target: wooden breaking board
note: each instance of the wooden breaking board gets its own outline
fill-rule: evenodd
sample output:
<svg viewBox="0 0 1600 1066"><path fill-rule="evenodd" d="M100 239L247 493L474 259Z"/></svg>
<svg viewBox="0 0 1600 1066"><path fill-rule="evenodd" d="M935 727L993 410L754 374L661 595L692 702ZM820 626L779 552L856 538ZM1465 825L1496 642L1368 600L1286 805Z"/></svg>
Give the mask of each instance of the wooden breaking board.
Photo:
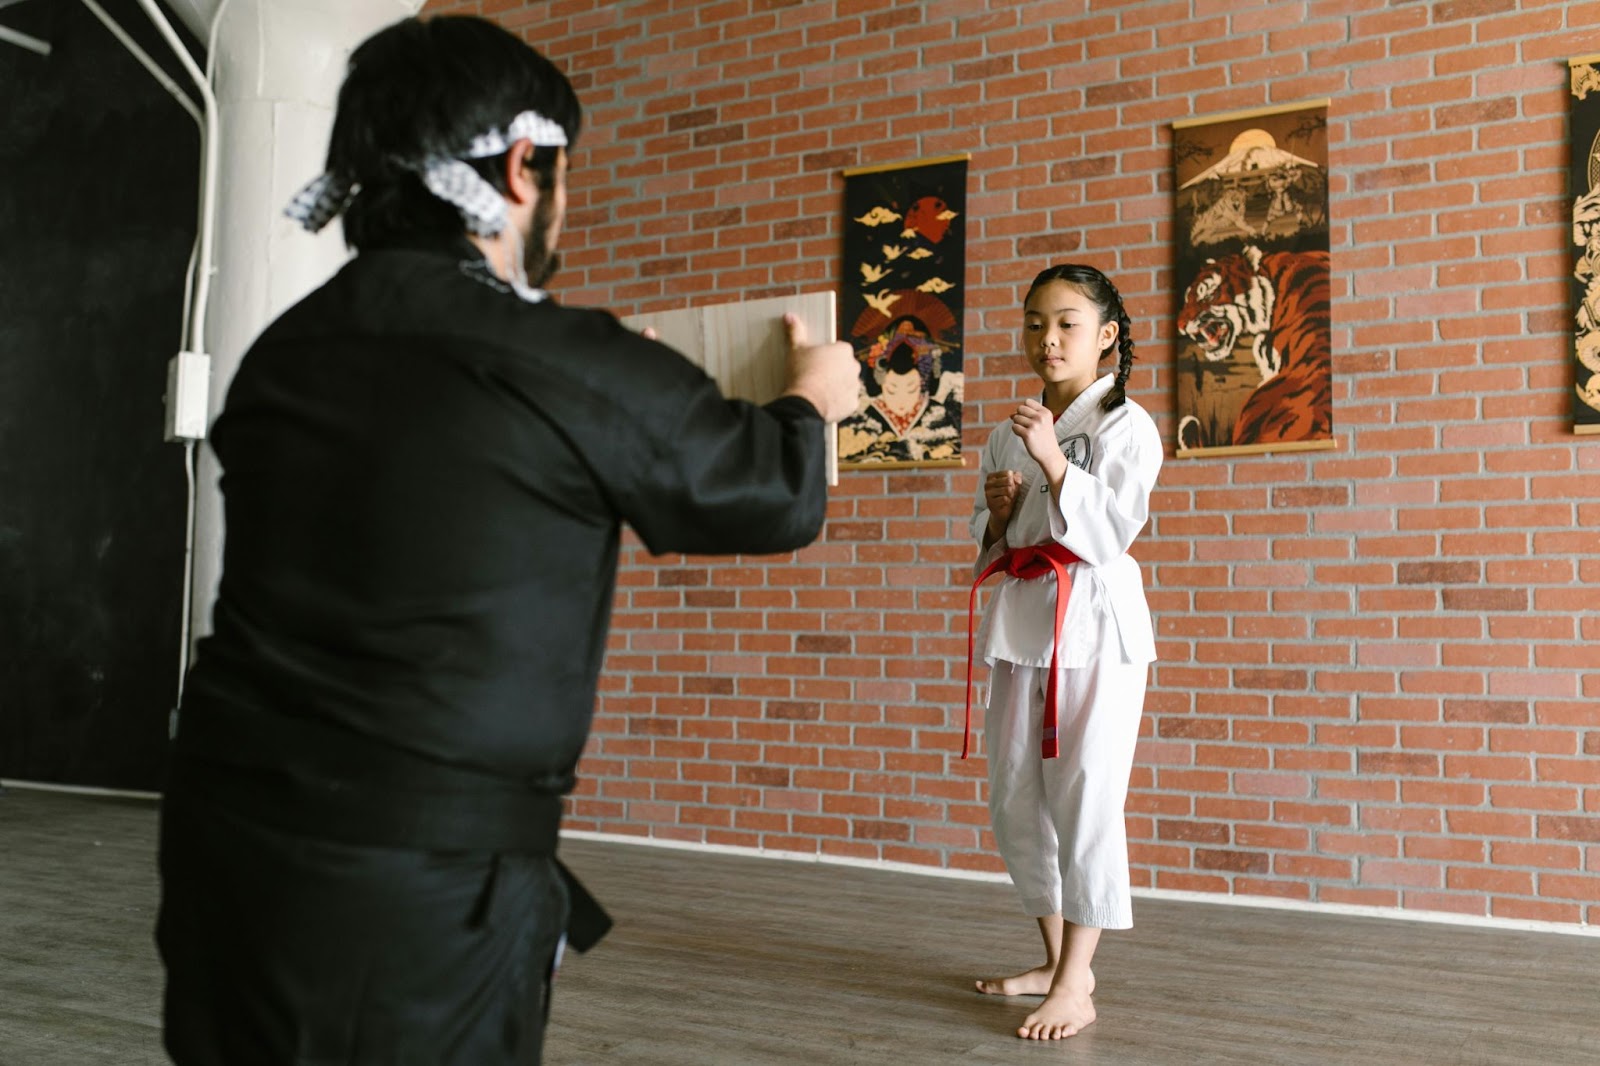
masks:
<svg viewBox="0 0 1600 1066"><path fill-rule="evenodd" d="M810 344L830 343L836 339L835 297L831 291L638 314L621 320L633 330L655 329L657 338L703 368L728 397L763 405L780 395L785 384L788 349L782 317L787 311L796 314L805 326ZM831 424L826 433L828 485L838 485L837 428Z"/></svg>

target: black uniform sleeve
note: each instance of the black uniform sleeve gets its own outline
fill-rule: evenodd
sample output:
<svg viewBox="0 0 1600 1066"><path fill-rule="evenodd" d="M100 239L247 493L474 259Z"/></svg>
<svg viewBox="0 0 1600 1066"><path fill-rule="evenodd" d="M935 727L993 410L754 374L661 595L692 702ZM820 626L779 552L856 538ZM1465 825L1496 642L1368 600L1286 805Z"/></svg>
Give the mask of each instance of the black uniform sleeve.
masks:
<svg viewBox="0 0 1600 1066"><path fill-rule="evenodd" d="M560 430L605 501L609 518L629 523L653 553L720 554L784 552L807 545L819 534L826 510L825 425L816 409L804 399L785 396L763 406L724 398L713 379L672 348L627 329L609 313L548 308L538 317L540 344L500 364L515 391Z"/></svg>
<svg viewBox="0 0 1600 1066"><path fill-rule="evenodd" d="M648 461L626 464L612 492L621 514L652 551L708 554L787 552L810 543L820 533L826 506L824 423L811 403L796 397L782 397L762 407L724 398L710 379L696 371L673 396L662 398L672 413L670 419L646 419Z"/></svg>

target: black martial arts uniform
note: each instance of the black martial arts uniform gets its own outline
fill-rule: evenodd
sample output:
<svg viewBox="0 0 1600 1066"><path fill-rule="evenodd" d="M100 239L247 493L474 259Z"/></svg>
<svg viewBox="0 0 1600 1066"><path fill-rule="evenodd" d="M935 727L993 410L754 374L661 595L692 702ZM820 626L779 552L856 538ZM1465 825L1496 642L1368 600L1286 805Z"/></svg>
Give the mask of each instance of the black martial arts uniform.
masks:
<svg viewBox="0 0 1600 1066"><path fill-rule="evenodd" d="M166 1046L178 1064L488 1064L538 1062L551 961L564 930L580 949L602 934L608 919L554 861L561 803L588 735L610 612L621 523L629 524L653 552L720 553L790 551L818 535L825 507L823 421L809 402L785 397L763 407L725 400L702 370L602 313L525 301L497 280L471 243L456 237L366 251L266 330L242 361L211 439L224 471L226 542L213 634L201 643L186 690L162 814L159 943L167 971Z"/></svg>

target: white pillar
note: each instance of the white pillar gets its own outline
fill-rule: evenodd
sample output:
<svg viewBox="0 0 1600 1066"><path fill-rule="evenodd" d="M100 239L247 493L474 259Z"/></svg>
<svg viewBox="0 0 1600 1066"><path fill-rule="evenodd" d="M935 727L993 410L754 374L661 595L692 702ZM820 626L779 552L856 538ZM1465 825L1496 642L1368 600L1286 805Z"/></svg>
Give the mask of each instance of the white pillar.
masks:
<svg viewBox="0 0 1600 1066"><path fill-rule="evenodd" d="M348 257L337 224L313 236L284 216L283 209L302 185L322 172L336 98L350 52L373 31L418 11L424 0L226 0L213 57L219 120L219 175L214 235L215 265L205 323L206 346L211 357L211 419L215 418L242 355L259 332L278 314L330 276ZM192 638L208 633L221 567L223 524L218 465L209 447L201 446L197 463L195 529L191 602ZM172 0L170 5L201 40L205 41L220 0Z"/></svg>

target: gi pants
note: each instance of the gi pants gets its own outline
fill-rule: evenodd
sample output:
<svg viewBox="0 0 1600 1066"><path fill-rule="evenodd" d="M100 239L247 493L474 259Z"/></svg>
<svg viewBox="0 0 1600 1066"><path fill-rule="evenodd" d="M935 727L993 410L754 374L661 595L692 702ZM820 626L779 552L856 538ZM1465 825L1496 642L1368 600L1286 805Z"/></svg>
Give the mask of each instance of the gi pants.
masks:
<svg viewBox="0 0 1600 1066"><path fill-rule="evenodd" d="M1097 663L1087 667L1058 669L1060 756L1042 759L1041 739L1048 668L1024 666L998 660L993 663L985 723L991 821L997 844L1026 912L1031 918L1058 914L1073 925L1115 929L1131 928L1132 918L1124 807L1147 681L1148 664Z"/></svg>
<svg viewBox="0 0 1600 1066"><path fill-rule="evenodd" d="M518 852L420 850L350 845L269 828L209 802L186 800L181 790L162 803L160 862L165 888L156 936L168 974L164 1029L167 1051L178 1066L521 1066L540 1062L552 962L568 918L569 892L553 855Z"/></svg>

